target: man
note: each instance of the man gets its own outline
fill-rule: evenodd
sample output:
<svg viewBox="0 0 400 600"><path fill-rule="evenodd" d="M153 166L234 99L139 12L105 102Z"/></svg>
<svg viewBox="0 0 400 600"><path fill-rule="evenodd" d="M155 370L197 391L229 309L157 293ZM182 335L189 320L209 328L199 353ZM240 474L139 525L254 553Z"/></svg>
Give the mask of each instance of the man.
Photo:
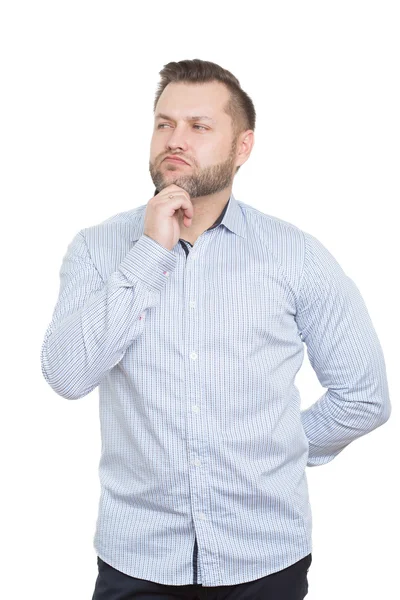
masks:
<svg viewBox="0 0 400 600"><path fill-rule="evenodd" d="M231 190L235 173L249 157L254 143L255 113L253 104L234 76L216 64L197 60L166 64L156 99L149 172L157 191L147 204L114 216L100 224L80 231L71 242L61 268L59 298L42 347L42 373L55 392L67 399L80 399L99 386L102 451L99 467L101 494L94 542L99 570L93 600L132 598L177 598L299 600L308 593L307 571L311 563L311 517L305 467L327 464L354 440L387 422L391 411L383 353L359 290L326 248L313 235L234 198ZM293 380L303 361L304 343L319 380L327 390L309 409L300 411L300 397Z"/></svg>

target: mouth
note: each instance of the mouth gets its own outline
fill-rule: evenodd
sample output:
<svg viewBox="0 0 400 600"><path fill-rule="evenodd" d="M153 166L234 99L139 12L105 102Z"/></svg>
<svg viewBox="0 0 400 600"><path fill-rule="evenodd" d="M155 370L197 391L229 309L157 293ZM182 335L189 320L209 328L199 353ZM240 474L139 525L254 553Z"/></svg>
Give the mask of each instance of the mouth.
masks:
<svg viewBox="0 0 400 600"><path fill-rule="evenodd" d="M168 157L163 160L175 163L189 165L184 160L177 158Z"/></svg>

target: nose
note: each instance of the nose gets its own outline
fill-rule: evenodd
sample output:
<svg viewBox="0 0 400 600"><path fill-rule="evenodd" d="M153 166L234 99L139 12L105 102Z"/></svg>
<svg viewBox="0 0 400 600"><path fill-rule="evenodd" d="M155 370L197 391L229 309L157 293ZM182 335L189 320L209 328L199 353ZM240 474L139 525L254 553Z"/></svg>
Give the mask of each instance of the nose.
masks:
<svg viewBox="0 0 400 600"><path fill-rule="evenodd" d="M185 133L183 129L176 127L170 134L167 141L167 148L174 152L179 149L183 152L185 152L188 146L187 142L185 140Z"/></svg>

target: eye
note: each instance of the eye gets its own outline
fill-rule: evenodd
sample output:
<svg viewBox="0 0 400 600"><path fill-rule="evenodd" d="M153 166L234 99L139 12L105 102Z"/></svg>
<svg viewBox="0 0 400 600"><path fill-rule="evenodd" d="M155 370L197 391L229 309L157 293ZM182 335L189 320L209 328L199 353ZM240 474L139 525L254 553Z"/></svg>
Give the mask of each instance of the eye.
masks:
<svg viewBox="0 0 400 600"><path fill-rule="evenodd" d="M158 129L163 127L165 125L169 125L165 123L162 123L158 125ZM202 129L207 130L207 128L203 126L199 125L194 125L194 127L200 127Z"/></svg>

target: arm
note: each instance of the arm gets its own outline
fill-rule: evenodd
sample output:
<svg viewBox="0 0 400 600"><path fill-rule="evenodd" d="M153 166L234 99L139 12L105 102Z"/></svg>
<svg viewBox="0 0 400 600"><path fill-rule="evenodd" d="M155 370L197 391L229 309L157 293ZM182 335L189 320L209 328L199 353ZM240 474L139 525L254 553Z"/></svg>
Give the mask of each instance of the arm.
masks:
<svg viewBox="0 0 400 600"><path fill-rule="evenodd" d="M161 292L168 278L162 273L175 268L177 259L171 252L144 234L129 251L116 270L104 282L90 257L83 231L79 231L69 245L60 270L60 291L51 322L46 331L41 351L41 367L44 378L56 393L68 399L78 399L90 393L99 383L103 376L121 360L130 344L143 332L144 322L140 317L145 310L159 304Z"/></svg>
<svg viewBox="0 0 400 600"><path fill-rule="evenodd" d="M301 413L302 424L309 442L309 458L306 466L316 466L329 462L353 441L385 423L389 418L391 411L385 363L383 353L364 301L354 282L349 278L329 251L312 235L305 233L305 253L303 273L300 285L296 318L302 341L306 344L309 360L321 384L327 391L312 405Z"/></svg>

